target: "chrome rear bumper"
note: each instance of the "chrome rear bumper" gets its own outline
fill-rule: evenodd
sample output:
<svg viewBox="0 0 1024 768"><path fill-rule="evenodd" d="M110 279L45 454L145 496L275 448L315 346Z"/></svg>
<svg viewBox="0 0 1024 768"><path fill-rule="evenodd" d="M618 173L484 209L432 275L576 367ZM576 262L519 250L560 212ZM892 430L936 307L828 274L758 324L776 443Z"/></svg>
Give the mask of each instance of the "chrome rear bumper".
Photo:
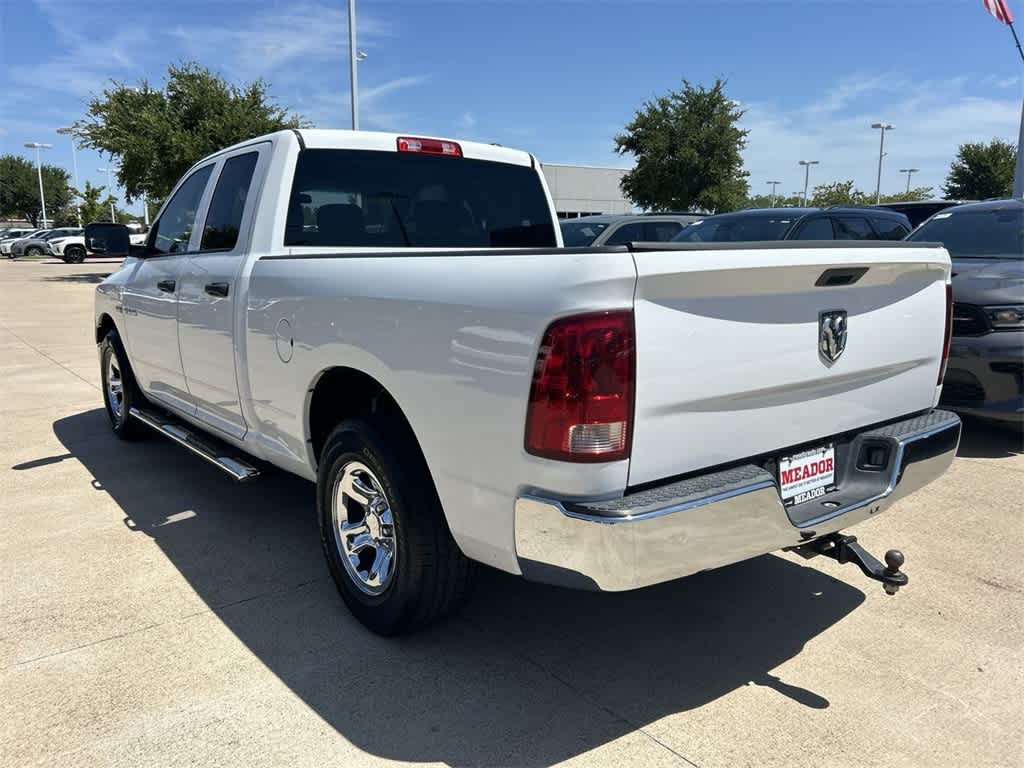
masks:
<svg viewBox="0 0 1024 768"><path fill-rule="evenodd" d="M797 516L783 505L774 475L760 466L747 464L640 491L612 501L585 503L561 501L534 495L520 495L515 504L515 532L518 561L525 577L558 585L606 591L628 590L682 577L809 541L849 527L883 511L895 501L931 482L945 472L955 456L960 434L960 419L950 412L934 411L917 417L866 430L850 438L851 456L866 441L891 447L885 471L868 478L852 458L836 490L812 503L818 506ZM872 489L851 499L851 489Z"/></svg>

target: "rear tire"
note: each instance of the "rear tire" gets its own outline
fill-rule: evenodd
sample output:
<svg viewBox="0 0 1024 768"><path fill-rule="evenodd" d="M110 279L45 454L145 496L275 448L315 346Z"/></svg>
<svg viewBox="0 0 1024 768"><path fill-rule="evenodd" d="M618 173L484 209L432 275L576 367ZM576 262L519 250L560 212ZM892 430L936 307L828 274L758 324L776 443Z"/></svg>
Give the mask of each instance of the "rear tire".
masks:
<svg viewBox="0 0 1024 768"><path fill-rule="evenodd" d="M72 264L82 263L85 259L86 253L84 247L76 245L66 247L62 259L67 263L74 263Z"/></svg>
<svg viewBox="0 0 1024 768"><path fill-rule="evenodd" d="M318 469L317 497L322 546L332 576L346 606L361 623L376 633L387 636L410 632L457 611L469 596L476 565L462 554L451 534L429 472L404 426L353 419L341 422L327 438Z"/></svg>
<svg viewBox="0 0 1024 768"><path fill-rule="evenodd" d="M43 254L42 248L36 246L32 246L27 248L24 255L28 257L32 257L39 256Z"/></svg>
<svg viewBox="0 0 1024 768"><path fill-rule="evenodd" d="M143 433L143 425L129 415L131 408L140 405L144 402L144 398L136 383L122 343L116 330L111 329L100 344L101 378L106 413L114 433L119 439L135 439Z"/></svg>

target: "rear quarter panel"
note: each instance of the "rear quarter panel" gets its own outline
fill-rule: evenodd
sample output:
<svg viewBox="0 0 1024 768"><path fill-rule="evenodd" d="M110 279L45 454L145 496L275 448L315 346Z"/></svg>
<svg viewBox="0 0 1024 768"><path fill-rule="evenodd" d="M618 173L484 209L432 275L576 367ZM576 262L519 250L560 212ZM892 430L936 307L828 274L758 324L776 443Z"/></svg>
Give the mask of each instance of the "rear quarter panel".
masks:
<svg viewBox="0 0 1024 768"><path fill-rule="evenodd" d="M372 375L398 402L419 440L455 539L469 557L517 573L513 532L515 496L522 491L552 492L563 498L619 496L626 486L627 462L581 465L547 461L527 455L523 447L526 407L535 358L543 331L554 318L579 312L632 307L636 272L629 252L576 254L566 251L515 255L395 255L368 257L341 253L328 258L264 258L252 265L246 314L246 339L251 411L256 417L261 453L312 478L316 466L308 448L307 412L311 387L324 370L342 365ZM294 335L294 353L288 364L278 355L276 335L283 320Z"/></svg>

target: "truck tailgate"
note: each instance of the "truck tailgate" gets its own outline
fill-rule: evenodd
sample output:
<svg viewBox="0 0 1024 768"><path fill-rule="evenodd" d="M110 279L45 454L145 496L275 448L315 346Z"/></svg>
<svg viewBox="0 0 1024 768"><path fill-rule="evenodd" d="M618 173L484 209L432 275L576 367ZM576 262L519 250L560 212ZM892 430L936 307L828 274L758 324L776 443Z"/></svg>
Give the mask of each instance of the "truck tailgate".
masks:
<svg viewBox="0 0 1024 768"><path fill-rule="evenodd" d="M864 246L826 247L783 243L730 247L636 250L634 254L638 275L635 303L637 358L635 425L628 483L632 486L775 451L933 407L943 345L949 258L942 247L887 243ZM844 350L834 361L819 351L821 313L846 313L848 333Z"/></svg>

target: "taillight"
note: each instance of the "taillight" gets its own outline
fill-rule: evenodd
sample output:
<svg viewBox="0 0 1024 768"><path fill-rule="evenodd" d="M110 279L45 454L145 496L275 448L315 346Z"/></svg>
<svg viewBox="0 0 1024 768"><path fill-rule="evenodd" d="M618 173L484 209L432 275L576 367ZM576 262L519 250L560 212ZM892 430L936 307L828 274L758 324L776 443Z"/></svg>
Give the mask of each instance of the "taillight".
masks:
<svg viewBox="0 0 1024 768"><path fill-rule="evenodd" d="M631 310L573 316L553 322L544 334L535 367L528 408L525 445L527 452L542 457L576 462L620 460L629 457L634 401L635 353L634 317Z"/></svg>
<svg viewBox="0 0 1024 768"><path fill-rule="evenodd" d="M950 283L946 283L946 315L943 348L938 377L937 381L937 385L942 385L947 366L950 351L951 339L953 302L952 297L952 287Z"/></svg>
<svg viewBox="0 0 1024 768"><path fill-rule="evenodd" d="M410 137L397 137L397 151L402 152L407 152L438 155L458 157L462 157L462 150L458 143L434 139Z"/></svg>

